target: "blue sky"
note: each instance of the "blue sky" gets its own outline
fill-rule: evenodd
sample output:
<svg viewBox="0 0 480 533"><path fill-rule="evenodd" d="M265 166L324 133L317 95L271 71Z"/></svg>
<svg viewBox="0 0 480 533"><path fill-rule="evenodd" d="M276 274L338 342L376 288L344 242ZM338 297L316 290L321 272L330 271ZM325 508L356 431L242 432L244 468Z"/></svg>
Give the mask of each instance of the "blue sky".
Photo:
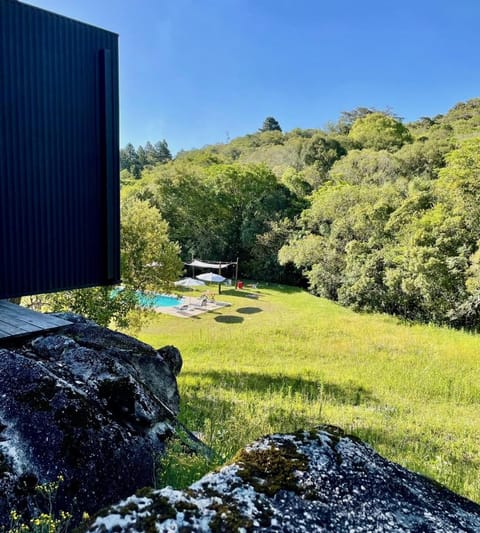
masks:
<svg viewBox="0 0 480 533"><path fill-rule="evenodd" d="M400 2L371 0L188 0L28 0L27 3L117 32L120 36L121 145L131 142L136 146L165 138L173 152L219 142L256 131L266 116L275 116L285 132L294 128L321 128L329 121L335 121L341 112L359 106L388 107L408 121L445 112L457 102L480 96L479 52L480 48L480 2L476 0L404 0Z"/></svg>

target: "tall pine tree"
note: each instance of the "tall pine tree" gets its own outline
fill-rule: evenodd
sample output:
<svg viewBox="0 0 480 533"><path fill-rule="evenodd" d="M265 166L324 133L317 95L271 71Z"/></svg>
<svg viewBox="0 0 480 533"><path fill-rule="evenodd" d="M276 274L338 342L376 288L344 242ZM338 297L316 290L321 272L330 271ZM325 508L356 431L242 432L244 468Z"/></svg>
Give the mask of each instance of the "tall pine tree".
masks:
<svg viewBox="0 0 480 533"><path fill-rule="evenodd" d="M282 130L278 121L273 117L269 116L264 120L262 128L259 129L260 132L273 131L279 131L281 132Z"/></svg>

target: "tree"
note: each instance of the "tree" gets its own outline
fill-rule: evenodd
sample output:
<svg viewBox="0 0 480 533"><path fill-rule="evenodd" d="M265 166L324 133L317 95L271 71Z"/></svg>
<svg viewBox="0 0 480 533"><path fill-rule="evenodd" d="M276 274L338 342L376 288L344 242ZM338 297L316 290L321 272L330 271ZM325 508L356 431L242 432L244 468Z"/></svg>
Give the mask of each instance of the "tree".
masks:
<svg viewBox="0 0 480 533"><path fill-rule="evenodd" d="M378 151L367 149L361 150L350 150L347 155L334 163L328 175L333 182L338 184L363 185L381 185L388 182L395 182L401 175L401 166L399 161L395 156L384 150Z"/></svg>
<svg viewBox="0 0 480 533"><path fill-rule="evenodd" d="M179 256L179 246L168 239L168 226L158 211L147 202L134 198L130 198L122 204L121 237L121 275L124 288L113 296L113 287L98 287L58 292L43 296L43 302L54 311L72 311L83 315L106 327L113 321L121 328L140 324L138 313L134 313L138 306L136 290L168 290L181 273L183 266Z"/></svg>
<svg viewBox="0 0 480 533"><path fill-rule="evenodd" d="M130 198L123 202L121 213L121 270L123 283L138 290L167 290L172 287L172 283L180 276L183 266L179 254L180 250L179 245L170 241L168 235L168 225L163 219L159 211L148 202L139 200L135 198Z"/></svg>
<svg viewBox="0 0 480 533"><path fill-rule="evenodd" d="M294 197L301 201L305 198L312 193L312 187L308 180L306 179L304 171L298 171L290 167L286 169L286 170L281 177L281 183L286 187L287 187ZM306 205L302 206L306 208Z"/></svg>
<svg viewBox="0 0 480 533"><path fill-rule="evenodd" d="M138 317L132 317L137 306L135 291L128 289L118 292L115 298L112 298L113 287L106 286L82 289L63 291L41 296L42 305L46 305L50 309L57 312L61 311L74 312L92 320L101 326L108 327L113 320L120 327L130 327L134 322L138 325L139 322Z"/></svg>
<svg viewBox="0 0 480 533"><path fill-rule="evenodd" d="M247 165L234 164L230 165L216 165L207 170L207 186L211 193L212 202L218 205L221 213L222 229L225 233L225 251L228 257L235 257L240 256L243 261L248 260L256 241L256 236L267 230L268 226L268 221L282 218L283 213L290 207L290 194L287 188L280 184L273 172L265 165Z"/></svg>
<svg viewBox="0 0 480 533"><path fill-rule="evenodd" d="M142 165L140 163L138 154L134 147L130 142L122 149L120 149L120 170L128 170L135 179L139 179L141 176Z"/></svg>
<svg viewBox="0 0 480 533"><path fill-rule="evenodd" d="M434 140L426 138L424 140L405 145L394 154L401 161L403 174L410 177L423 176L434 180L438 175L438 170L445 166L445 155L454 148L454 144L452 140L448 138Z"/></svg>
<svg viewBox="0 0 480 533"><path fill-rule="evenodd" d="M480 234L480 136L463 142L458 149L452 151L446 157L447 165L439 171L439 178L436 184L436 190L442 202L450 206L451 213L460 215L469 231L469 246L473 246Z"/></svg>
<svg viewBox="0 0 480 533"><path fill-rule="evenodd" d="M264 121L262 127L258 130L261 132L273 131L277 131L281 132L282 130L278 121L273 117L269 116Z"/></svg>
<svg viewBox="0 0 480 533"><path fill-rule="evenodd" d="M465 279L471 248L465 244L468 240L468 231L461 215L452 213L450 206L437 202L433 207L421 213L402 228L396 238L397 243L391 250L391 264L386 275L386 283L393 290L405 307L401 312L411 318L426 320L438 323L449 323L451 315L466 297Z"/></svg>
<svg viewBox="0 0 480 533"><path fill-rule="evenodd" d="M257 279L267 280L294 285L301 285L303 280L301 272L290 263L281 265L278 260L278 252L286 243L295 228L294 222L288 218L277 221L270 221L267 225L268 229L264 233L256 235L256 242L252 249L251 260L246 263L244 267L248 270L250 277Z"/></svg>
<svg viewBox="0 0 480 533"><path fill-rule="evenodd" d="M211 164L207 166L195 157L193 162L182 158L176 159L173 165L158 166L150 171L145 178L151 183L149 188L144 187L141 193L142 198L150 197L169 225L172 238L181 244L183 258L190 259L192 251L196 256L216 260L232 259L239 257L242 265L251 259L253 250L257 244L256 236L268 231L270 222L278 221L297 212L298 201L266 165L252 164Z"/></svg>
<svg viewBox="0 0 480 533"><path fill-rule="evenodd" d="M304 164L310 166L314 166L318 173L318 181L315 185L315 189L326 180L328 171L336 161L346 154L346 149L336 140L316 133L312 138L305 142L302 152Z"/></svg>
<svg viewBox="0 0 480 533"><path fill-rule="evenodd" d="M413 141L408 129L399 121L390 116L386 115L385 113L375 112L357 119L350 130L348 136L364 148L370 148L376 150L385 150L394 151L398 149L406 143Z"/></svg>
<svg viewBox="0 0 480 533"><path fill-rule="evenodd" d="M138 156L133 144L129 143L124 148L120 149L120 170L126 169L131 172L133 166L138 163Z"/></svg>
<svg viewBox="0 0 480 533"><path fill-rule="evenodd" d="M134 146L130 143L120 150L120 170L127 170L135 179L139 179L141 177L141 173L146 166L152 166L161 163L165 163L172 160L172 156L165 139L157 142L154 147L149 140L144 147L140 146L135 150Z"/></svg>
<svg viewBox="0 0 480 533"><path fill-rule="evenodd" d="M144 147L146 163L146 165L154 165L156 162L156 156L155 149L151 143L150 141L147 141Z"/></svg>
<svg viewBox="0 0 480 533"><path fill-rule="evenodd" d="M146 166L147 162L147 155L145 149L141 146L140 145L137 149L137 159L139 167L142 169Z"/></svg>
<svg viewBox="0 0 480 533"><path fill-rule="evenodd" d="M165 139L157 142L154 146L154 155L156 163L165 163L172 160L172 156L167 143Z"/></svg>
<svg viewBox="0 0 480 533"><path fill-rule="evenodd" d="M310 289L317 294L360 308L385 310L387 303L386 291L383 281L383 259L381 251L390 238L385 228L392 213L401 202L401 194L392 184L386 184L381 187L369 185L327 185L317 190L312 196L312 205L301 214L299 230L279 252L280 263L293 262L297 268L301 268L309 283Z"/></svg>
<svg viewBox="0 0 480 533"><path fill-rule="evenodd" d="M330 129L335 132L342 134L348 134L353 124L357 119L362 118L372 113L376 112L376 110L372 108L358 107L350 111L345 111L341 112L340 117L337 123L332 125Z"/></svg>
<svg viewBox="0 0 480 533"><path fill-rule="evenodd" d="M153 182L148 189L143 189L140 193L142 198L148 197L160 212L163 219L169 223L171 238L181 244L182 253L185 258L190 258L192 253L201 257L225 259L223 254L225 243L224 232L223 207L215 201L215 196L212 190L205 182L205 169L203 165L197 165L181 160L176 160L175 166L165 165L155 167L151 172Z"/></svg>

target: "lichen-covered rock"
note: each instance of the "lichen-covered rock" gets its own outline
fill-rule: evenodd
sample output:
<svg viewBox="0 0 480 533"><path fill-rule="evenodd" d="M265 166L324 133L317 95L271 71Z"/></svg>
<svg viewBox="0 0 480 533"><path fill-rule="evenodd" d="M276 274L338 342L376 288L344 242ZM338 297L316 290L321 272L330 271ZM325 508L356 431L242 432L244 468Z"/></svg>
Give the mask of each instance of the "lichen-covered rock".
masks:
<svg viewBox="0 0 480 533"><path fill-rule="evenodd" d="M381 457L367 445L335 428L327 427L311 432L302 432L292 435L275 435L261 439L241 451L231 464L214 473L207 475L184 492L170 489L144 491L117 504L95 519L88 532L210 532L260 531L265 532L356 532L422 532L455 533L480 531L480 506L457 495L427 478L411 472Z"/></svg>
<svg viewBox="0 0 480 533"><path fill-rule="evenodd" d="M5 345L0 350L0 525L7 525L11 509L28 514L38 502L37 486L64 477L54 501L57 508L78 513L85 511L91 513L153 483L155 454L163 452L165 439L178 412L179 398L175 376L181 367L181 356L174 347L157 350L128 336L106 329L75 315L61 315L73 323L58 333L46 334Z"/></svg>

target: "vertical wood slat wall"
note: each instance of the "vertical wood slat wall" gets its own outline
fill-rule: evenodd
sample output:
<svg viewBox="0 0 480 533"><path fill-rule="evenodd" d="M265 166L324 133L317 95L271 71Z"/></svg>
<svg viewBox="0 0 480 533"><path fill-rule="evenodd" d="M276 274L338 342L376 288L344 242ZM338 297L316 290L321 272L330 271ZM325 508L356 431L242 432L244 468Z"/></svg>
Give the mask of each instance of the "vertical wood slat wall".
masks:
<svg viewBox="0 0 480 533"><path fill-rule="evenodd" d="M72 288L111 284L119 281L119 224L118 97L118 35L12 0L0 0L0 298L5 298Z"/></svg>

